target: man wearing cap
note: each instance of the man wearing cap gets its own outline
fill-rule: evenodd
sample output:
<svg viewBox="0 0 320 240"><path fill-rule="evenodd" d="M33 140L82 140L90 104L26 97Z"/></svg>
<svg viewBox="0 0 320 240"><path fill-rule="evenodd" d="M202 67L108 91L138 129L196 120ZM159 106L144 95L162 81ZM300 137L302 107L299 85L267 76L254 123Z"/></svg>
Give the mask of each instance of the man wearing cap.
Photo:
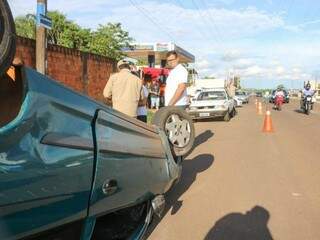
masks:
<svg viewBox="0 0 320 240"><path fill-rule="evenodd" d="M141 94L142 83L141 79L134 75L130 71L130 66L128 61L124 60L120 60L117 64L119 71L118 73L112 75L109 79L104 89L103 94L106 99L112 102L113 108L119 111L132 117L137 117L137 111L139 100L143 100L144 96Z"/></svg>

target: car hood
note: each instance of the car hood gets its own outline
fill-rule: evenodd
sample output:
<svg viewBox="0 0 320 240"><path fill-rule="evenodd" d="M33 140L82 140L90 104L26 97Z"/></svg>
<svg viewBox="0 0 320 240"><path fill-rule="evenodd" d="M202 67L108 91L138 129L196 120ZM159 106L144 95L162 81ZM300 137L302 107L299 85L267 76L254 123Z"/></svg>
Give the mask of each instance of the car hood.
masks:
<svg viewBox="0 0 320 240"><path fill-rule="evenodd" d="M200 107L213 106L222 105L226 103L226 100L205 100L203 101L195 101L191 103L190 107Z"/></svg>

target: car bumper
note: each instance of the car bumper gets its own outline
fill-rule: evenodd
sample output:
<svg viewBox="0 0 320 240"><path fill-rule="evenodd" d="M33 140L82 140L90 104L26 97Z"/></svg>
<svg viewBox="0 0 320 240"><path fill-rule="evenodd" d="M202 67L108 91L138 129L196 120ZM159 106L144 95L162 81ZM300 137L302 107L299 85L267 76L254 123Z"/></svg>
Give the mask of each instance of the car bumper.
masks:
<svg viewBox="0 0 320 240"><path fill-rule="evenodd" d="M221 110L209 111L204 110L202 111L188 111L188 112L192 119L200 119L213 118L226 116L224 115L229 111L227 110Z"/></svg>
<svg viewBox="0 0 320 240"><path fill-rule="evenodd" d="M242 102L240 103L248 103L249 101L249 99L241 98L238 100Z"/></svg>

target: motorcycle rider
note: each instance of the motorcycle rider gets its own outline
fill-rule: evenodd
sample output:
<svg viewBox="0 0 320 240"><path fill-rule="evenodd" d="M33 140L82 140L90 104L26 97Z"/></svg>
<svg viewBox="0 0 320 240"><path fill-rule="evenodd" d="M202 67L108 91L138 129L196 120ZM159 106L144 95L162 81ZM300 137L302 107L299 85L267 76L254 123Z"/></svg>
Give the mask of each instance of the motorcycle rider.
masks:
<svg viewBox="0 0 320 240"><path fill-rule="evenodd" d="M285 94L283 90L279 87L278 87L275 93L274 107L277 108L277 97L281 97L284 101L285 95Z"/></svg>
<svg viewBox="0 0 320 240"><path fill-rule="evenodd" d="M301 108L303 108L304 100L305 97L309 96L313 97L316 92L315 91L311 89L311 86L309 82L304 86L304 89L302 91L301 106ZM313 102L312 100L311 109L312 110L313 108Z"/></svg>

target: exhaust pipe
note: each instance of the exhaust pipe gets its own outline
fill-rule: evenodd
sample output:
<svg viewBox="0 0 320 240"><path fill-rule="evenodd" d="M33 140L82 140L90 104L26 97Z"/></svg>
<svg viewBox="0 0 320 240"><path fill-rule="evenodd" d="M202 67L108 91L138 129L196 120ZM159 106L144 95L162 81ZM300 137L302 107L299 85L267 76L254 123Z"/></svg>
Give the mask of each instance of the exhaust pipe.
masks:
<svg viewBox="0 0 320 240"><path fill-rule="evenodd" d="M157 195L151 202L154 212L159 218L161 218L163 211L164 213L165 205L165 200L164 195Z"/></svg>

